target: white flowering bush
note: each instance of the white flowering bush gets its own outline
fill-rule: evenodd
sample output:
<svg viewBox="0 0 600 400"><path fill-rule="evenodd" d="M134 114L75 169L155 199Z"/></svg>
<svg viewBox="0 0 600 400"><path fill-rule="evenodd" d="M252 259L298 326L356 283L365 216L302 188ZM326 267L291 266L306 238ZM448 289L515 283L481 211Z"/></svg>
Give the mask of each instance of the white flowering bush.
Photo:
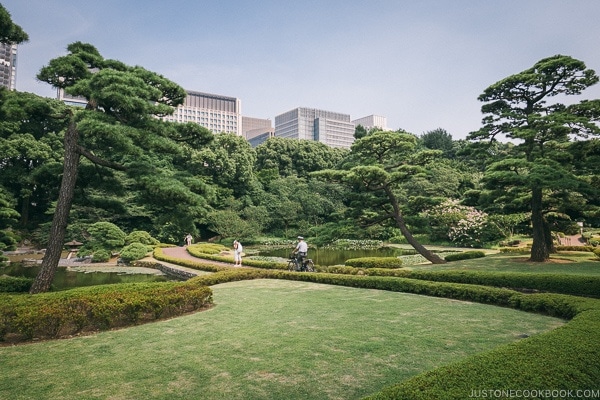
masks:
<svg viewBox="0 0 600 400"><path fill-rule="evenodd" d="M448 239L460 246L469 247L478 247L482 246L484 242L498 236L497 229L488 222L488 214L473 207L469 206L461 205L458 200L452 199L448 199L442 203L427 210L423 215L429 219L432 230L432 237L440 239Z"/></svg>

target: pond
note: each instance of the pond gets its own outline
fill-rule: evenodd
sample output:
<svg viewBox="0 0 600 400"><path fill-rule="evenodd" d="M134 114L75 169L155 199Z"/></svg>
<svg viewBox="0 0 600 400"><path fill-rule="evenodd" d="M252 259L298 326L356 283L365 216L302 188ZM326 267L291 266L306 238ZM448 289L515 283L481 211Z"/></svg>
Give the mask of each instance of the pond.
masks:
<svg viewBox="0 0 600 400"><path fill-rule="evenodd" d="M66 267L59 266L56 272L52 285L52 290L63 290L78 287L119 283L163 282L164 282L172 279L163 275L114 272L80 272L68 270ZM40 265L27 266L22 263L12 262L8 266L0 267L0 275L7 275L15 277L22 277L35 278L40 270ZM86 264L89 266L94 264Z"/></svg>
<svg viewBox="0 0 600 400"><path fill-rule="evenodd" d="M323 249L315 249L309 248L308 257L312 259L315 264L323 266L342 265L349 259L365 257L395 257L405 255L411 255L416 254L416 251L412 250L394 248L372 249L355 250ZM289 258L292 249L279 248L271 250L261 250L259 254L261 256Z"/></svg>

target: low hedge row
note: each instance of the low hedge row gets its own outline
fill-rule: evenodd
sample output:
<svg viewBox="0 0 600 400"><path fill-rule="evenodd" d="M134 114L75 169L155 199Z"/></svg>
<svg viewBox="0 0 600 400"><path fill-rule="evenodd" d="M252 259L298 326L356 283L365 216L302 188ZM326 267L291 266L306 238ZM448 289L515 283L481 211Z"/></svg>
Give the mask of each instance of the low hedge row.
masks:
<svg viewBox="0 0 600 400"><path fill-rule="evenodd" d="M399 271L398 276L414 279L483 285L521 290L527 289L537 291L593 297L600 297L600 276L595 276L537 273L499 272L486 272L457 270L435 271Z"/></svg>
<svg viewBox="0 0 600 400"><path fill-rule="evenodd" d="M485 257L485 253L482 251L476 250L472 250L474 251L468 251L457 253L453 253L446 256L443 258L447 261L454 261L479 258Z"/></svg>
<svg viewBox="0 0 600 400"><path fill-rule="evenodd" d="M16 294L2 294L0 298L0 342L18 342L36 339L53 339L71 336L76 334L138 324L179 315L207 307L212 304L212 292L210 288L187 282L183 283L167 282L167 283L121 284L93 286L57 292L52 292L34 295Z"/></svg>
<svg viewBox="0 0 600 400"><path fill-rule="evenodd" d="M188 253L196 257L209 260L229 263L233 263L233 256L221 256L217 254L211 254L204 252L204 248L193 245L187 248ZM287 264L269 261L255 260L244 258L243 263L244 265L254 267L268 269L287 269Z"/></svg>
<svg viewBox="0 0 600 400"><path fill-rule="evenodd" d="M396 257L365 257L361 258L347 259L344 265L357 268L377 268L394 269L402 267L402 260Z"/></svg>
<svg viewBox="0 0 600 400"><path fill-rule="evenodd" d="M593 252L595 248L592 246L573 246L559 245L561 246L556 246L556 251L580 251Z"/></svg>
<svg viewBox="0 0 600 400"><path fill-rule="evenodd" d="M33 278L17 277L13 277L4 275L6 276L0 276L0 292L28 292L33 282Z"/></svg>

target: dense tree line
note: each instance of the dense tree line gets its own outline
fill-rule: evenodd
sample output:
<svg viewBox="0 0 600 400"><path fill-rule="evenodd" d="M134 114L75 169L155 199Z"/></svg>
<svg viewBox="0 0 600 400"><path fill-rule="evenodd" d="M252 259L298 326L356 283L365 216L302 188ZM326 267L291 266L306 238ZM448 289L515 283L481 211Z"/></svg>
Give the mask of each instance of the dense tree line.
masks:
<svg viewBox="0 0 600 400"><path fill-rule="evenodd" d="M185 92L180 86L153 72L103 57L93 45L77 42L67 46L68 54L54 59L39 71L38 79L87 100L85 109L30 94L0 89L0 252L24 237L47 249L42 266L51 277L66 240L90 241L90 225L108 221L126 232L143 231L164 242L179 243L188 232L197 239L236 238L252 241L264 236L290 238L302 233L320 245L340 238L406 241L432 262L442 262L422 245L434 241L473 247L497 242L518 232L533 235L532 261L545 261L552 250L552 232L572 230L578 220L599 226L600 100L565 105L548 101L558 95L577 95L599 79L582 61L559 55L539 61L530 69L501 80L482 93L483 127L465 140L455 140L441 127L418 136L402 130L386 132L358 127L351 150L334 149L317 142L273 138L253 149L244 138L231 134L213 134L199 125L165 122L160 117L171 113L184 100ZM16 25L1 32L3 42L25 41L28 37ZM33 291L48 290L48 278L37 280ZM11 20L6 10L0 9L0 20Z"/></svg>

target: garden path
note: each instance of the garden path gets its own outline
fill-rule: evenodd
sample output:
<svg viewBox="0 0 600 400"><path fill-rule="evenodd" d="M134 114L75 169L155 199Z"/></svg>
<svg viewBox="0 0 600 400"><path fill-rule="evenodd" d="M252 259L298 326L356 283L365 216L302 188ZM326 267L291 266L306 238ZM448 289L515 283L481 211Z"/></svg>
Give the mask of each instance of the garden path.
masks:
<svg viewBox="0 0 600 400"><path fill-rule="evenodd" d="M569 246L585 246L586 244L581 234L576 234L578 235L565 236L561 238L559 238L560 245Z"/></svg>

